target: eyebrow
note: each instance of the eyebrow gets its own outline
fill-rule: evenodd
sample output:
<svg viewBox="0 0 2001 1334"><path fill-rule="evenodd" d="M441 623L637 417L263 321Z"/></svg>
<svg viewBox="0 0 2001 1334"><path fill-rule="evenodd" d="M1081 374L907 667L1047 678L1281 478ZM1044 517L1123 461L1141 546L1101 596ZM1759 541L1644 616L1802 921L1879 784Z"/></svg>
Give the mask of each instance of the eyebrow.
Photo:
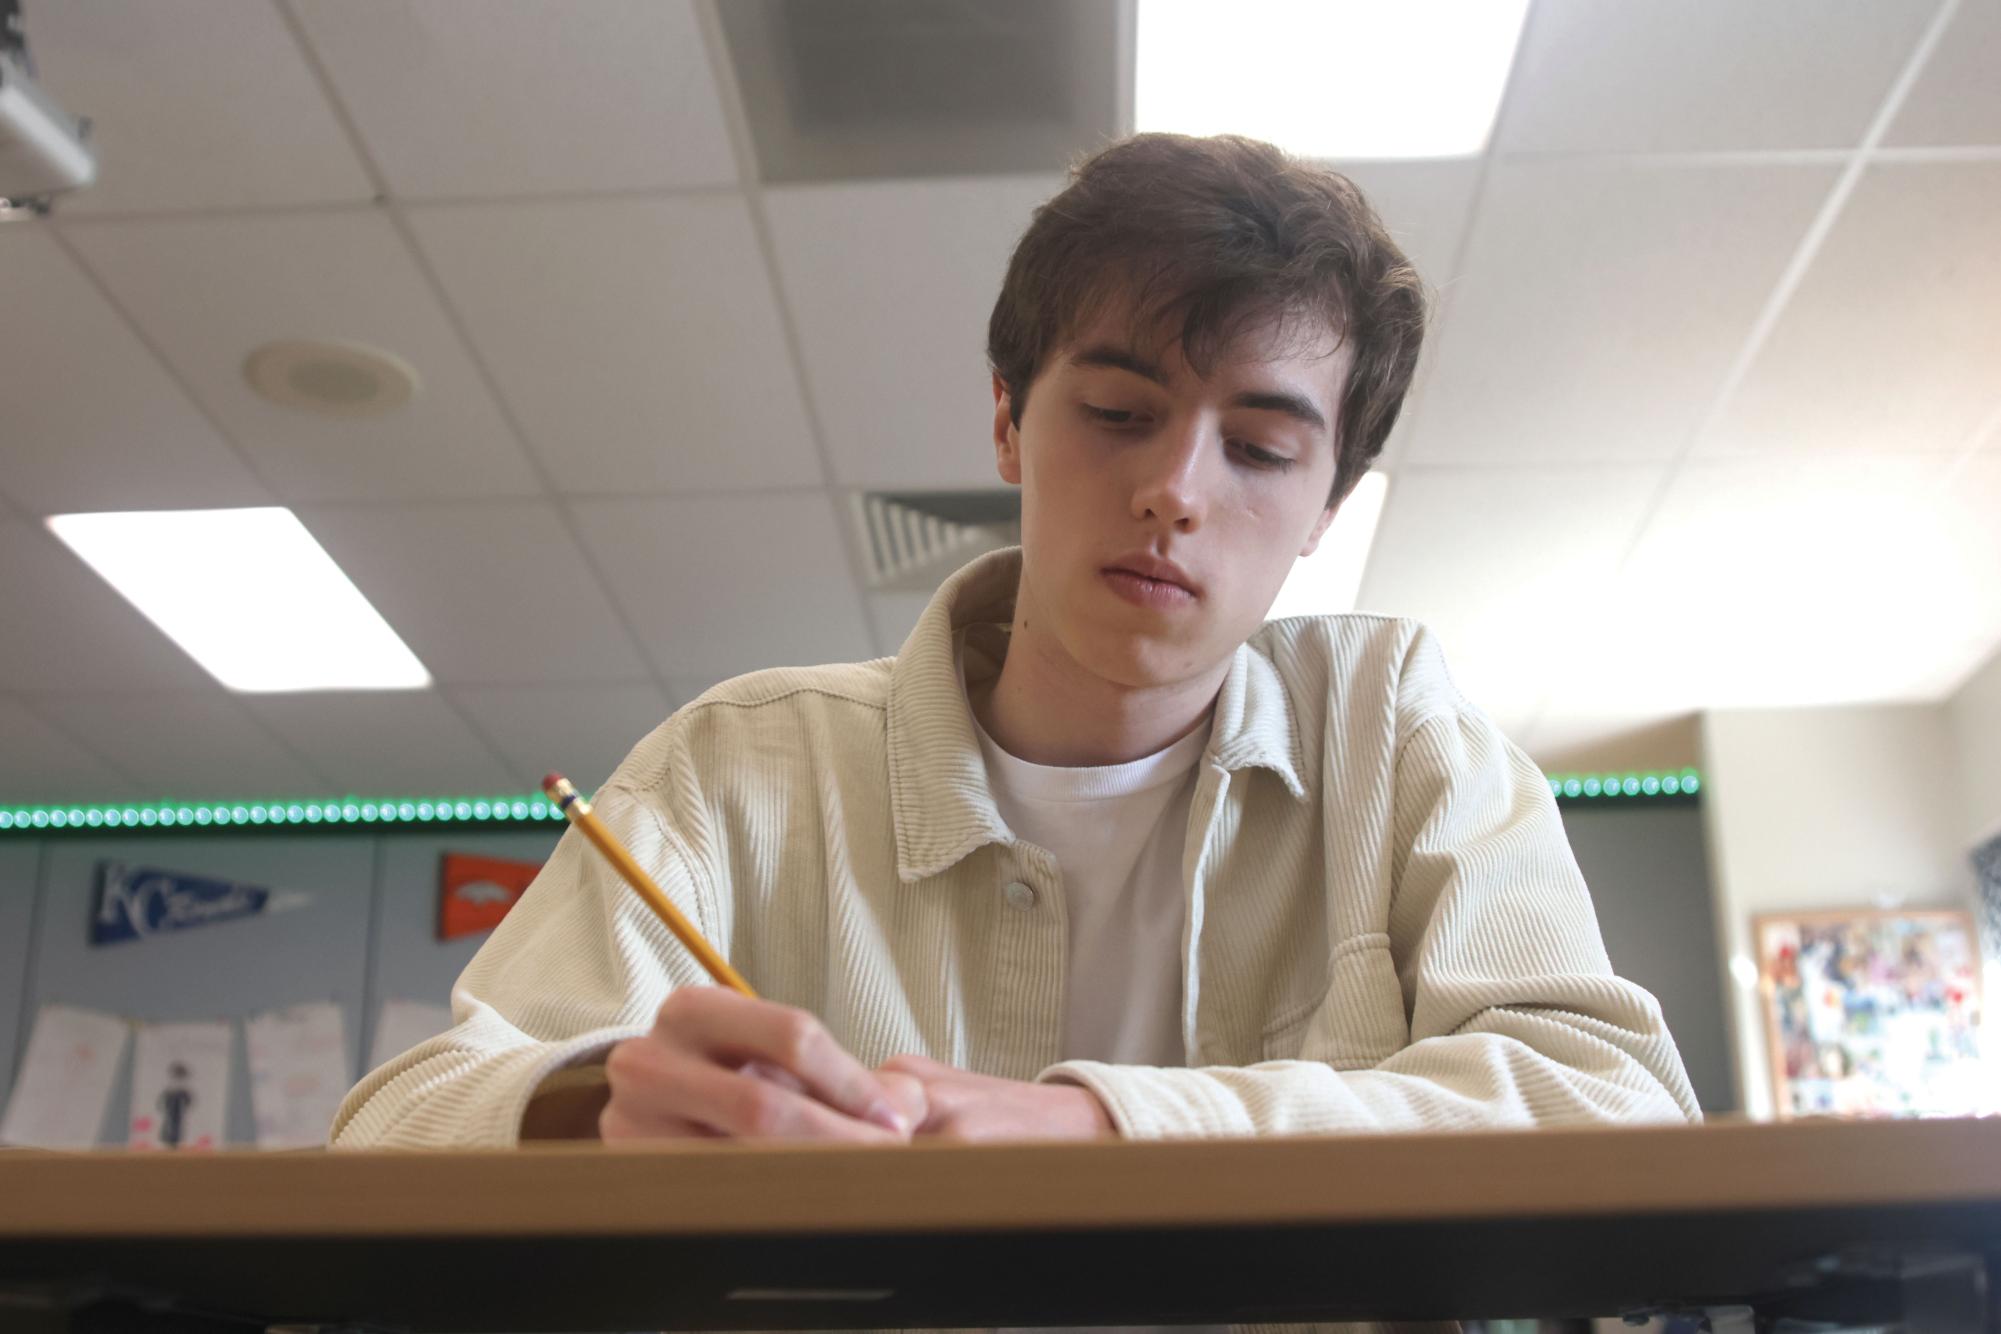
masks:
<svg viewBox="0 0 2001 1334"><path fill-rule="evenodd" d="M1282 413L1317 429L1324 429L1327 423L1323 414L1309 398L1293 392L1276 390L1240 392L1230 400L1229 406ZM1077 366L1107 368L1126 371L1165 387L1166 380L1159 366L1129 349L1109 344L1096 344L1073 353L1069 359Z"/></svg>

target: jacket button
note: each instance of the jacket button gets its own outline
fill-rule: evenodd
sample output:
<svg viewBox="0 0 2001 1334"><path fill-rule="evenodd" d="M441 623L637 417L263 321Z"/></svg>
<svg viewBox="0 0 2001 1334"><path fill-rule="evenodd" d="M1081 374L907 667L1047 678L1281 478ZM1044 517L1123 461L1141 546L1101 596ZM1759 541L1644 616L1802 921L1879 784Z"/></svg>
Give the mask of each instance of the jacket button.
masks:
<svg viewBox="0 0 2001 1334"><path fill-rule="evenodd" d="M1029 884L1019 881L1009 882L1004 891L1005 900L1010 907L1019 911L1027 911L1033 909L1037 897L1036 892Z"/></svg>

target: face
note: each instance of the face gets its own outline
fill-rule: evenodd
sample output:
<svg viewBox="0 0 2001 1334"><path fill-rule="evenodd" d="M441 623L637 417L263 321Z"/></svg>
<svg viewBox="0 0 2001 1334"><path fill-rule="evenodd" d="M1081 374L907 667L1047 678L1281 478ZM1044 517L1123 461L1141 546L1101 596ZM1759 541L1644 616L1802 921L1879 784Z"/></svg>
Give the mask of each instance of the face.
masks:
<svg viewBox="0 0 2001 1334"><path fill-rule="evenodd" d="M1222 673L1237 647L1257 630L1296 558L1312 552L1334 516L1326 504L1334 476L1336 409L1351 357L1329 330L1267 327L1245 334L1201 377L1183 360L1180 347L1135 348L1125 322L1109 318L1053 354L1031 385L1018 427L1007 394L996 378L994 431L999 475L1022 488L1024 567L1016 634L1103 680L1131 688L1171 686Z"/></svg>

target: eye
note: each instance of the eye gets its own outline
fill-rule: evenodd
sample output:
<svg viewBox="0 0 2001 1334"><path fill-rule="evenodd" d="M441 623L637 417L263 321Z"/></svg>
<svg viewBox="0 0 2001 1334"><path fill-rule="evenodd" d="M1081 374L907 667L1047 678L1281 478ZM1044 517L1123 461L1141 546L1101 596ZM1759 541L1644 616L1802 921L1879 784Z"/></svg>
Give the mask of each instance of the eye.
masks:
<svg viewBox="0 0 2001 1334"><path fill-rule="evenodd" d="M1239 441L1235 443L1240 452L1251 464L1262 469L1281 470L1289 469L1294 463L1293 459L1268 451L1248 442Z"/></svg>
<svg viewBox="0 0 2001 1334"><path fill-rule="evenodd" d="M1136 414L1129 410L1106 408L1086 403L1082 405L1087 416L1108 425L1128 425L1135 420Z"/></svg>

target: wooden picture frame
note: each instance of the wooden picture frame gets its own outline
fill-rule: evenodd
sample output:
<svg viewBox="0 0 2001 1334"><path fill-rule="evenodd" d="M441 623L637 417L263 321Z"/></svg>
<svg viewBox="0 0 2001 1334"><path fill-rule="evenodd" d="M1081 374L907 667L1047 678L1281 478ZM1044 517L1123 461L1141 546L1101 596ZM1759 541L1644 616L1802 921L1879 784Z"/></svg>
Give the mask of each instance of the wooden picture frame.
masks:
<svg viewBox="0 0 2001 1334"><path fill-rule="evenodd" d="M1982 959L1975 920L1969 911L1848 909L1757 916L1753 921L1774 1105L1779 1118L1813 1115L1881 1116L1968 1115L1994 1109L1979 1051Z"/></svg>

